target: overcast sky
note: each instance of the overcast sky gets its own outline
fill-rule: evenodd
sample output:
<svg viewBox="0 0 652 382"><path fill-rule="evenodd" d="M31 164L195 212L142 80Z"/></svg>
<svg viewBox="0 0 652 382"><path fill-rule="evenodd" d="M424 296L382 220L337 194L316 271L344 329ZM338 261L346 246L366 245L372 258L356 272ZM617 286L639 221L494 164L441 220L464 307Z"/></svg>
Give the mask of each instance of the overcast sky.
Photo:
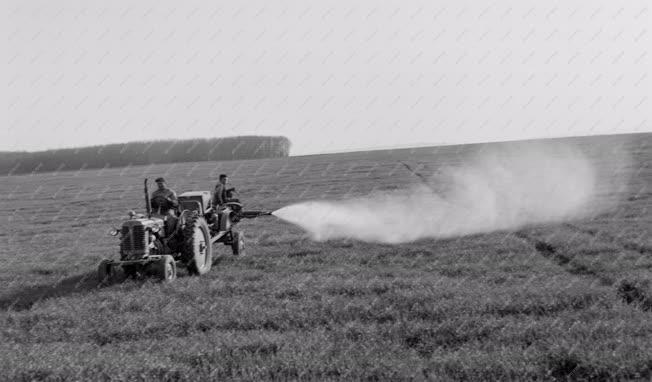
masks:
<svg viewBox="0 0 652 382"><path fill-rule="evenodd" d="M30 150L153 139L211 137L249 134L286 135L293 143L292 154L297 154L413 144L476 142L541 137L652 131L650 58L652 16L649 1L535 1L511 0L479 1L192 1L19 1L3 1L3 101L6 107L1 120L0 150Z"/></svg>

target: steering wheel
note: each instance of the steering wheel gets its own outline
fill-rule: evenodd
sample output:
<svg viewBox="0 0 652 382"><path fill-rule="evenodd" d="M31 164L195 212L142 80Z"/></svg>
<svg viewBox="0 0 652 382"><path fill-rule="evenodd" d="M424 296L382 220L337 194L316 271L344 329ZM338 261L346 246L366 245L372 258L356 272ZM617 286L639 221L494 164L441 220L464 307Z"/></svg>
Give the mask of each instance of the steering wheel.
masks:
<svg viewBox="0 0 652 382"><path fill-rule="evenodd" d="M161 196L156 196L151 200L151 204L153 208L171 208L172 204L165 197Z"/></svg>

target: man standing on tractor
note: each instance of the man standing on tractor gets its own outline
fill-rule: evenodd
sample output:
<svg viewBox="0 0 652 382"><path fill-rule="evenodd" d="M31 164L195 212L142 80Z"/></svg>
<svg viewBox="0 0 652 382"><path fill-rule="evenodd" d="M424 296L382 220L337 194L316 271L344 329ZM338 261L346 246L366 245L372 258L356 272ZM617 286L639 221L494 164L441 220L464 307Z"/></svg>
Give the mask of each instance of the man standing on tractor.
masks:
<svg viewBox="0 0 652 382"><path fill-rule="evenodd" d="M228 188L227 184L228 180L228 176L225 174L221 174L219 177L219 181L215 187L212 200L212 204L214 207L218 207L228 202L239 202L238 199L233 198L233 193L235 190L235 188Z"/></svg>
<svg viewBox="0 0 652 382"><path fill-rule="evenodd" d="M175 215L174 213L178 206L179 205L176 193L172 189L167 188L165 178L160 177L155 180L156 184L157 182L158 189L153 192L151 198L151 206L154 211L161 215Z"/></svg>

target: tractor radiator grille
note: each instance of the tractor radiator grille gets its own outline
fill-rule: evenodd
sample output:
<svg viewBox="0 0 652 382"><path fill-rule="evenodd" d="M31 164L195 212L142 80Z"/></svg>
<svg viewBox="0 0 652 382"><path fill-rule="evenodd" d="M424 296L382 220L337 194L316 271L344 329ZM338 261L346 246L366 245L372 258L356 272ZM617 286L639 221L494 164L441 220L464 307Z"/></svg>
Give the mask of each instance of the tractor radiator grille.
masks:
<svg viewBox="0 0 652 382"><path fill-rule="evenodd" d="M145 254L147 249L147 237L144 226L140 225L132 225L134 226L123 227L122 232L121 253L123 257L130 258L135 256L139 257Z"/></svg>

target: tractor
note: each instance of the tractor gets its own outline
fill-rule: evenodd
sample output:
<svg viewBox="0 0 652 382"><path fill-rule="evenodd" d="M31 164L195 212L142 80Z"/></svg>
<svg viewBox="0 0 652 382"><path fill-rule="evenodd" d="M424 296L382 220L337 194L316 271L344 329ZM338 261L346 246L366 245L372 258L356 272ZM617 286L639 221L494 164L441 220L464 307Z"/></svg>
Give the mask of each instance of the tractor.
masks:
<svg viewBox="0 0 652 382"><path fill-rule="evenodd" d="M207 191L197 191L185 192L178 196L179 205L176 213L161 214L151 210L162 205L165 201L153 199L149 200L147 179L144 180L145 189L146 215L130 211L128 219L123 222L121 228L111 230L110 234L120 238L120 260L103 260L98 267L98 276L100 283L107 284L115 281L121 268L125 277L137 277L152 276L162 281L171 281L176 278L178 265L186 267L190 275L203 275L210 271L213 261L214 245L221 243L230 247L234 255L244 256L245 246L244 232L233 230L240 220L272 214L268 211L244 211L241 202L229 202L217 207L211 205L211 193Z"/></svg>

